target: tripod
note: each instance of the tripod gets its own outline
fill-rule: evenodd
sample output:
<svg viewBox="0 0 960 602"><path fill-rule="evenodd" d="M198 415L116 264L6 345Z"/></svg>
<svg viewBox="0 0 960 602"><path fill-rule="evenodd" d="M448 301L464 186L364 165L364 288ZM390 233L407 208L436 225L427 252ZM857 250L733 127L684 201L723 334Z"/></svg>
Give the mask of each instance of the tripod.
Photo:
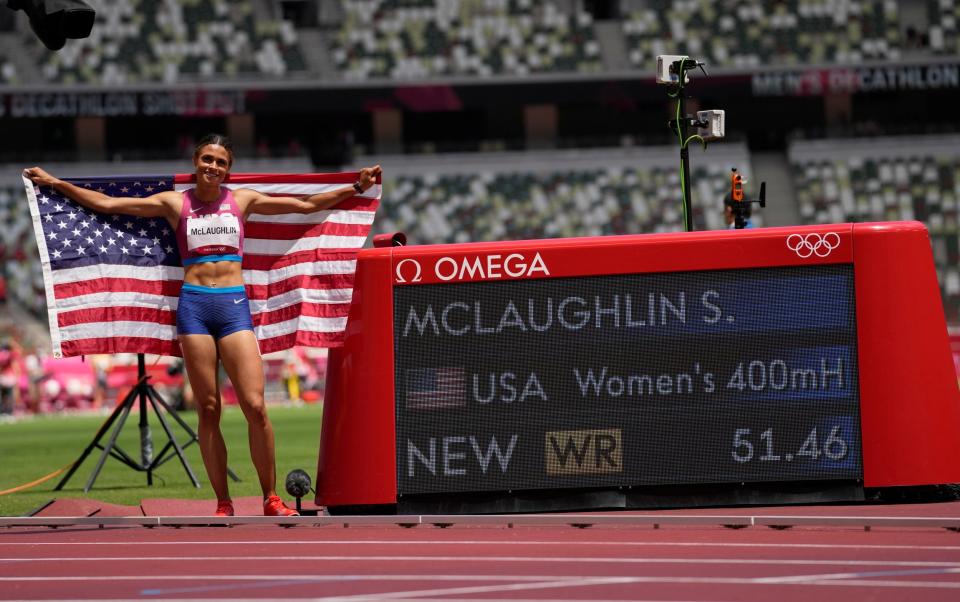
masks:
<svg viewBox="0 0 960 602"><path fill-rule="evenodd" d="M84 488L85 493L91 489L109 455L135 470L147 473L147 485L153 486L153 471L176 455L194 486L200 488L198 481L183 453L183 449L198 441L196 433L160 395L148 381L149 377L146 373L144 356L141 352L138 356L138 380L101 427L93 439L54 490L61 490L94 448L100 448L102 452L96 465ZM116 443L136 399L139 400L140 462L136 461ZM158 455L154 456L150 428L147 418L147 406L148 400L168 437L168 441ZM188 441L181 447L164 415L165 410L189 435ZM100 444L101 440L112 427L106 446ZM240 480L234 472L228 468L227 472L234 481Z"/></svg>

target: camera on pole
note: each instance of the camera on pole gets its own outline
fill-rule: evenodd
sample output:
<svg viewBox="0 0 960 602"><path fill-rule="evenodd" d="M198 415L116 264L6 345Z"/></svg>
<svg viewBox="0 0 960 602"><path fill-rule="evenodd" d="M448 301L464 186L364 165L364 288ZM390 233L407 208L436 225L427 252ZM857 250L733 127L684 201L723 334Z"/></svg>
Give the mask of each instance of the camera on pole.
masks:
<svg viewBox="0 0 960 602"><path fill-rule="evenodd" d="M685 86L690 83L690 71L699 68L702 74L707 75L704 63L684 55L658 55L657 60L656 80L658 84L670 86L669 96L677 100L676 118L668 122L668 127L677 134L680 146L681 166L680 181L685 231L690 232L693 228L691 201L691 188L688 143L696 139L706 148L708 142L725 138L725 112L721 110L710 110L698 111L697 116L687 115L685 111L685 103L686 99ZM695 128L696 133L690 134L690 128Z"/></svg>
<svg viewBox="0 0 960 602"><path fill-rule="evenodd" d="M93 8L81 0L6 0L7 7L13 10L22 10L28 15L31 28L43 44L50 50L60 50L65 44L67 39L78 39L88 37L92 30L96 14Z"/></svg>

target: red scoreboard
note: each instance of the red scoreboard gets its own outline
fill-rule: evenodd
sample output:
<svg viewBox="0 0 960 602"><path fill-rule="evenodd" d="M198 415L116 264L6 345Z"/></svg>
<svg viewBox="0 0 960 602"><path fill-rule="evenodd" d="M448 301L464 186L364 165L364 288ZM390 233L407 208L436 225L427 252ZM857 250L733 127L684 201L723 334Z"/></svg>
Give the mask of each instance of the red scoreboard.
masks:
<svg viewBox="0 0 960 602"><path fill-rule="evenodd" d="M868 488L960 482L960 400L927 233L919 222L894 222L551 240L377 248L360 252L345 346L331 351L317 480L317 503L338 512L381 506L405 512L471 512L859 500Z"/></svg>

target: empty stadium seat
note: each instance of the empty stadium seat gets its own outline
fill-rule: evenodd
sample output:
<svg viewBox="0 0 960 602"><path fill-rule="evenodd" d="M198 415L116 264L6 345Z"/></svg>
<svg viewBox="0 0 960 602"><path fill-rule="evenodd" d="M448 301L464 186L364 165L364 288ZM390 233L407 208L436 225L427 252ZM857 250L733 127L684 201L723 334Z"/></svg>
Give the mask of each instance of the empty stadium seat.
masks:
<svg viewBox="0 0 960 602"><path fill-rule="evenodd" d="M960 21L960 3L955 0L928 0L927 4L928 12L928 18L930 25L928 33L930 49L936 54L947 55L957 55L960 51L960 35L958 35L958 21Z"/></svg>
<svg viewBox="0 0 960 602"><path fill-rule="evenodd" d="M19 81L17 71L14 64L5 57L0 54L0 84L17 84Z"/></svg>
<svg viewBox="0 0 960 602"><path fill-rule="evenodd" d="M386 78L415 79L436 76L458 76L523 75L548 72L595 72L601 69L599 45L594 37L592 17L584 11L567 14L558 9L554 2L535 2L531 0L479 0L475 2L446 2L439 0L423 0L416 2L401 2L393 0L345 0L343 4L346 15L341 28L331 45L335 64L345 77L352 79Z"/></svg>
<svg viewBox="0 0 960 602"><path fill-rule="evenodd" d="M633 11L623 25L630 63L637 68L651 68L659 54L685 54L705 60L708 65L744 68L775 64L784 65L831 63L854 64L871 59L896 60L900 55L899 9L896 0L852 0L848 2L825 2L821 0L783 0L773 3L756 0L732 2L716 2L705 0L649 0L644 9Z"/></svg>
<svg viewBox="0 0 960 602"><path fill-rule="evenodd" d="M141 82L172 82L218 76L227 78L244 77L281 77L293 71L305 71L306 67L297 45L296 32L289 22L256 19L252 0L184 0L180 2L156 2L144 0L89 0L97 12L97 21L89 38L72 42L57 53L45 53L41 71L48 80L63 83L123 84Z"/></svg>
<svg viewBox="0 0 960 602"><path fill-rule="evenodd" d="M947 321L955 324L960 318L960 279L958 237L960 230L960 213L957 208L960 197L960 136L916 136L918 137L793 143L790 152L799 212L805 224L827 223L914 220L922 221L928 227L943 295Z"/></svg>

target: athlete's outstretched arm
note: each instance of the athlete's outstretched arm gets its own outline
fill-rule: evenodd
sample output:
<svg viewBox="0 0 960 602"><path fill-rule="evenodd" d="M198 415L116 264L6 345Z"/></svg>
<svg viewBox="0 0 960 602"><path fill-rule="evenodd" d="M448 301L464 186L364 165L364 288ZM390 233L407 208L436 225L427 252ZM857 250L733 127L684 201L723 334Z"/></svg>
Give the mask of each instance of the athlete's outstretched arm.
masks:
<svg viewBox="0 0 960 602"><path fill-rule="evenodd" d="M131 215L141 217L162 217L175 221L179 216L182 195L173 191L166 191L145 197L113 197L94 190L78 186L54 177L38 166L24 170L23 175L39 186L48 186L85 207L102 213Z"/></svg>
<svg viewBox="0 0 960 602"><path fill-rule="evenodd" d="M311 213L327 209L359 193L352 185L342 188L301 198L268 196L252 189L240 189L234 192L246 199L245 213L271 215L290 213ZM366 167L360 170L356 184L363 192L373 186L382 171L380 165Z"/></svg>

